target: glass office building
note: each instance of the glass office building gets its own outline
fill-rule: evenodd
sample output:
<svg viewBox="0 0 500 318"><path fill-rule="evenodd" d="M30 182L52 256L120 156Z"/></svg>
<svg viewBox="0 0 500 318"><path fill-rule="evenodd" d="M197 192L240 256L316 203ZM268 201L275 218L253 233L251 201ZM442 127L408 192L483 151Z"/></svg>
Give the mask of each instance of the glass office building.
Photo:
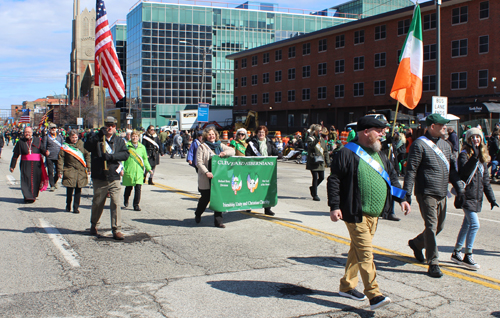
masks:
<svg viewBox="0 0 500 318"><path fill-rule="evenodd" d="M393 0L389 1L385 0L352 0L335 6L331 9L336 9L337 11L342 13L347 14L359 15L359 18L364 18L368 17L399 9L405 7L409 6L413 6L415 4L410 0Z"/></svg>
<svg viewBox="0 0 500 318"><path fill-rule="evenodd" d="M225 59L226 55L267 44L284 39L351 21L350 18L329 16L306 12L282 12L276 4L248 2L238 6L234 4L215 3L211 6L186 5L144 1L135 5L127 16L127 73L133 76L128 76L127 91L131 89L131 98L139 97L141 101L141 123L144 127L150 124L161 126L166 124L169 118L175 117L176 111L197 104L202 98L213 107L233 107L233 61ZM205 64L205 77L201 79ZM206 89L202 93L202 80Z"/></svg>
<svg viewBox="0 0 500 318"><path fill-rule="evenodd" d="M127 39L126 25L123 23L115 22L110 28L112 35L121 69L125 73L123 74L125 85L127 80L126 75L126 37ZM126 96L116 103L116 108L124 108L127 104L127 100L128 96Z"/></svg>

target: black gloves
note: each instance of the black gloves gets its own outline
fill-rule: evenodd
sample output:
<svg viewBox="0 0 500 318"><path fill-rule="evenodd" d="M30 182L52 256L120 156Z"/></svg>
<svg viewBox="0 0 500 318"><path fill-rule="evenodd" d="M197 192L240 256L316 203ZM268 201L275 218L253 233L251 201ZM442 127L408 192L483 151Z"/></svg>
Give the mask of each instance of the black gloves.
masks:
<svg viewBox="0 0 500 318"><path fill-rule="evenodd" d="M105 161L112 161L113 159L113 155L108 153L104 153L103 156L102 156Z"/></svg>
<svg viewBox="0 0 500 318"><path fill-rule="evenodd" d="M107 129L105 126L101 128L100 129L98 133L98 136L101 140L102 138L102 137L106 135L107 131Z"/></svg>
<svg viewBox="0 0 500 318"><path fill-rule="evenodd" d="M473 154L473 156L477 159L479 155L479 151L477 146L474 144L472 144Z"/></svg>
<svg viewBox="0 0 500 318"><path fill-rule="evenodd" d="M499 207L499 205L495 202L497 201L494 201L490 203L491 205L491 209L492 211L494 207Z"/></svg>
<svg viewBox="0 0 500 318"><path fill-rule="evenodd" d="M460 209L461 209L463 205L465 202L465 192L461 192L456 195L454 204L455 208Z"/></svg>

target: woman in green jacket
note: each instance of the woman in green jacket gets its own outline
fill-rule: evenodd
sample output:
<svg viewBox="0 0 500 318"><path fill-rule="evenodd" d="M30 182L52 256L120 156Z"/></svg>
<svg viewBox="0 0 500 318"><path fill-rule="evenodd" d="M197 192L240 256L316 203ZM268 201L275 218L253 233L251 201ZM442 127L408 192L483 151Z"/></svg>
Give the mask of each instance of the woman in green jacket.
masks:
<svg viewBox="0 0 500 318"><path fill-rule="evenodd" d="M151 172L151 167L149 163L146 149L144 145L139 142L139 133L135 129L131 134L131 141L127 142L127 147L130 154L129 158L124 163L124 173L122 183L125 187L124 200L124 206L127 207L133 186L135 191L133 203L134 209L136 211L141 211L139 205L141 194L141 189L144 179L145 172Z"/></svg>

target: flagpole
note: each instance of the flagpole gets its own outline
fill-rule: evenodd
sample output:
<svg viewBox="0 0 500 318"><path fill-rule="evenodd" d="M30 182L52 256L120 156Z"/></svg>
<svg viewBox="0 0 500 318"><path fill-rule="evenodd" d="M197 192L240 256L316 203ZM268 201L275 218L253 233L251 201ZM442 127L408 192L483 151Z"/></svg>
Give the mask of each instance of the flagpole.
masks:
<svg viewBox="0 0 500 318"><path fill-rule="evenodd" d="M397 121L397 117L400 101L399 103L399 99L397 102L396 111L393 123L393 127L391 137L391 147L389 147L389 154L388 158L390 158L391 154L392 146L392 140L394 136L396 121Z"/></svg>
<svg viewBox="0 0 500 318"><path fill-rule="evenodd" d="M99 87L100 93L100 98L99 98L101 105L101 114L102 112L101 119L101 127L105 126L104 125L104 107L105 95L105 91L103 86L102 77L102 69L100 69L99 73L99 77L100 89ZM102 64L102 57L100 56L98 57L99 61L99 65L101 68Z"/></svg>

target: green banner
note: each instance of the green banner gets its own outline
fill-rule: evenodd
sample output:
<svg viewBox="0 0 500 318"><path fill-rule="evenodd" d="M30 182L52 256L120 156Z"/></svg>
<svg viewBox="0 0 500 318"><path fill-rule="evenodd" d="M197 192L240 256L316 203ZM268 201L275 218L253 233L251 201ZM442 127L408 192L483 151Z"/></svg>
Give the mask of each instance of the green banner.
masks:
<svg viewBox="0 0 500 318"><path fill-rule="evenodd" d="M223 212L272 207L277 204L277 157L239 157L239 156L224 158L217 156L212 156L212 172L214 176L211 183L210 209L220 212Z"/></svg>

